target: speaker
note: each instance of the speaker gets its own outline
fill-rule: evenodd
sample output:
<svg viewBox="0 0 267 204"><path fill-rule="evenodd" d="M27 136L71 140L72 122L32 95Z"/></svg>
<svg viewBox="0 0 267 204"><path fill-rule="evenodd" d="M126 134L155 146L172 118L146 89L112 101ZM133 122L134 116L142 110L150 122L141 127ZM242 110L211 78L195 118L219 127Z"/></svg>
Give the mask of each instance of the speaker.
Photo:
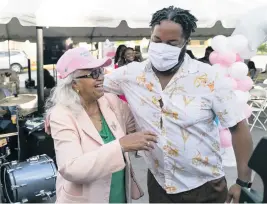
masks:
<svg viewBox="0 0 267 204"><path fill-rule="evenodd" d="M51 38L44 38L44 65L51 64L56 64L58 60L64 53L67 48L66 47L66 38L53 38L49 37Z"/></svg>
<svg viewBox="0 0 267 204"><path fill-rule="evenodd" d="M25 87L27 88L31 88L35 87L35 82L36 81L27 79L26 81L25 79Z"/></svg>
<svg viewBox="0 0 267 204"><path fill-rule="evenodd" d="M27 136L27 145L29 149L29 157L39 155L45 154L47 155L55 161L55 165L56 163L55 158L55 154L53 138L49 135L44 132L44 130L40 130L42 131L36 131Z"/></svg>

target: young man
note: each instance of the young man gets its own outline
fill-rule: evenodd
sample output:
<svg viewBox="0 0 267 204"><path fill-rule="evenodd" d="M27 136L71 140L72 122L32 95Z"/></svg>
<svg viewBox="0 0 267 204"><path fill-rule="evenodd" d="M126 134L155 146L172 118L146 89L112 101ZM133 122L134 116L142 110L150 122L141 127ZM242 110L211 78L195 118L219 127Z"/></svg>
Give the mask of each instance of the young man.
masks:
<svg viewBox="0 0 267 204"><path fill-rule="evenodd" d="M149 153L144 153L144 158L149 168L148 175L148 182L149 202L154 203L206 202L221 203L232 200L238 203L241 186L250 186L251 172L247 165L249 159L252 152L252 139L246 123L243 112L236 103L236 98L231 88L226 86L222 79L211 66L193 59L185 54L187 43L191 34L196 28L196 18L186 10L171 6L158 11L153 16L150 24L152 28L151 40L148 53L148 60L140 63L134 62L118 69L105 77L104 85L106 90L120 95L124 94L127 99L136 120L138 130L151 130L159 136L157 144L146 144L149 146L154 145L154 149ZM218 127L213 121L216 114L219 119L222 127L231 129L233 137L233 146L236 154L238 175L237 182L228 191L224 175L220 153L220 143Z"/></svg>

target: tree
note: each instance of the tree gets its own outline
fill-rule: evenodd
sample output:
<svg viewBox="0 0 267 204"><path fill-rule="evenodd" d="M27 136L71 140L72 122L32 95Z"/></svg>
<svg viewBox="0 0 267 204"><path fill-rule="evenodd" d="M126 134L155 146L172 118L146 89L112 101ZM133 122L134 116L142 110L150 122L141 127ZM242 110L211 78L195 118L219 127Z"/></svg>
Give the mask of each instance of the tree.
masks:
<svg viewBox="0 0 267 204"><path fill-rule="evenodd" d="M258 47L258 52L261 54L267 54L267 44L265 43L263 44Z"/></svg>

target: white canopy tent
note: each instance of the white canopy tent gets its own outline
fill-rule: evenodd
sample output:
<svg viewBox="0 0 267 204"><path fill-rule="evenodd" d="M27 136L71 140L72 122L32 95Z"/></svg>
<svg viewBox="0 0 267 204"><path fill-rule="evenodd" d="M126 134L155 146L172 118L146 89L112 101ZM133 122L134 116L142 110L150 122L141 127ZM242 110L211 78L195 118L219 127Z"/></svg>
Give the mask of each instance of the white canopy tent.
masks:
<svg viewBox="0 0 267 204"><path fill-rule="evenodd" d="M150 33L150 28L131 28L128 26L126 21L122 21L119 26L114 28L102 27L64 27L43 27L43 33L44 37L72 37L72 40L76 41L85 42L102 42L108 39L112 41L135 40L141 39L145 37L149 39ZM11 39L17 41L23 41L28 40L32 42L36 41L36 26L23 26L19 23L18 19L13 18L8 24L0 24L0 41ZM214 36L219 33L228 36L233 32L233 28L224 28L221 23L222 22L218 22L211 28L198 28L196 32L192 36L193 39L206 39Z"/></svg>
<svg viewBox="0 0 267 204"><path fill-rule="evenodd" d="M139 39L150 36L149 22L151 18L151 14L157 10L172 5L190 10L198 19L198 28L191 38L206 39L219 33L227 36L231 34L235 26L242 15L250 10L263 5L267 5L267 0L175 0L142 0L135 1L115 0L111 1L101 0L0 0L0 40L4 40L11 39L19 41L23 41L27 40L36 41L36 26L44 27L43 33L45 37L70 37L82 41L89 41L122 40Z"/></svg>
<svg viewBox="0 0 267 204"><path fill-rule="evenodd" d="M43 79L43 37L67 37L78 38L82 41L105 41L106 39L113 40L140 39L144 37L148 37L150 33L149 24L152 13L159 9L173 5L174 6L190 10L198 19L198 28L192 37L207 38L219 34L230 35L241 16L250 10L267 4L266 0L168 0L138 0L134 1L120 0L106 1L108 0L0 0L0 40L26 40L37 41L37 76L38 98L38 109L41 114L43 111L44 100Z"/></svg>

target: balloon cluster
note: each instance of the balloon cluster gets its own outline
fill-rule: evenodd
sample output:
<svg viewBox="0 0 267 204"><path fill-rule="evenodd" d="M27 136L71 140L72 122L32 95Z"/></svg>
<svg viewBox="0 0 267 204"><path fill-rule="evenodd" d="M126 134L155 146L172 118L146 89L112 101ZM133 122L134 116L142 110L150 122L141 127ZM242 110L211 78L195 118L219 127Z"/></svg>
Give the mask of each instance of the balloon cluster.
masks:
<svg viewBox="0 0 267 204"><path fill-rule="evenodd" d="M247 66L242 58L241 58L243 50L248 46L248 41L245 36L240 35L236 35L228 37L218 35L212 39L211 45L214 51L210 55L209 59L214 69L216 69L225 76L225 84L230 85L234 91L234 92L237 97L237 102L240 108L242 107L247 118L251 116L252 112L251 108L247 103L249 99L249 90L253 87L253 82L251 78L247 76L249 71ZM227 129L220 129L220 134L221 146L225 148L232 146L231 137L231 132Z"/></svg>

